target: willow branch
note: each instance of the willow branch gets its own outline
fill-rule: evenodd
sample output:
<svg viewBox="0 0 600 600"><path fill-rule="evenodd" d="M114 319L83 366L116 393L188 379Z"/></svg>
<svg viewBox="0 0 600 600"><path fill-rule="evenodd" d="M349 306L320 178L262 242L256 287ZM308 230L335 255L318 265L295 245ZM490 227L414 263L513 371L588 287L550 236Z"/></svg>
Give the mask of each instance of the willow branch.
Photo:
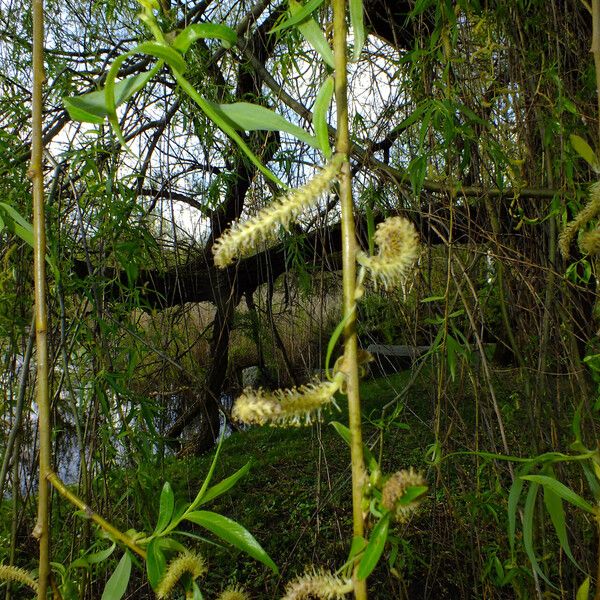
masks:
<svg viewBox="0 0 600 600"><path fill-rule="evenodd" d="M353 511L353 533L355 538L364 536L364 522L362 512L363 485L365 476L363 453L357 348L356 319L356 258L357 244L355 230L350 164L347 159L343 165L339 180L342 223L343 300L344 320L344 338L345 342L344 355L351 436L352 495ZM346 0L333 0L334 46L335 68L335 91L337 122L336 152L348 159L350 152L350 142L348 116L347 83L347 47ZM358 560L354 566L354 591L356 600L366 600L367 596L366 580L357 577Z"/></svg>
<svg viewBox="0 0 600 600"><path fill-rule="evenodd" d="M112 525L97 513L87 504L81 499L67 488L60 478L54 472L48 471L46 478L58 492L62 496L72 504L85 513L86 516L95 523L107 533L115 540L120 542L129 548L143 559L146 560L146 552L131 538Z"/></svg>
<svg viewBox="0 0 600 600"><path fill-rule="evenodd" d="M49 488L46 476L50 470L51 452L51 432L48 384L47 329L45 255L46 251L44 201L44 185L42 165L43 145L42 119L43 101L42 90L45 77L43 44L44 38L44 11L43 0L33 0L32 7L33 33L33 54L32 58L33 76L32 99L32 133L31 160L28 175L32 182L34 254L34 282L37 376L37 392L39 443L39 486L37 522L32 535L39 540L39 583L38 600L45 600L48 585L50 569L49 518Z"/></svg>

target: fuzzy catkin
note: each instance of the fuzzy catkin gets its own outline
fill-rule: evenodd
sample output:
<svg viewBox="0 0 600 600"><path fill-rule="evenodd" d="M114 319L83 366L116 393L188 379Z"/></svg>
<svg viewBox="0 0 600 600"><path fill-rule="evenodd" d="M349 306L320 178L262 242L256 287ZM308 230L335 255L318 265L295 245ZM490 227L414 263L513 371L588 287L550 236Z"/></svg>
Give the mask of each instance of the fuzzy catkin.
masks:
<svg viewBox="0 0 600 600"><path fill-rule="evenodd" d="M257 390L246 388L236 401L232 411L234 419L243 423L263 425L267 423L278 426L296 426L309 425L320 418L322 409L334 402L334 393L339 390L343 380L343 376L339 374L333 382L316 382L289 389L280 389L273 391L268 391L261 388Z"/></svg>
<svg viewBox="0 0 600 600"><path fill-rule="evenodd" d="M588 254L592 256L600 254L600 228L596 228L596 229L586 232L582 235L579 244L581 249L583 253Z"/></svg>
<svg viewBox="0 0 600 600"><path fill-rule="evenodd" d="M399 502L405 494L408 488L415 487L421 487L426 485L425 480L421 474L417 472L411 467L410 469L398 471L391 476L384 485L382 491L382 506L386 509L394 512L394 517L396 521L401 523L406 522L417 509L421 502L421 498L417 498L412 501L405 504L399 504Z"/></svg>
<svg viewBox="0 0 600 600"><path fill-rule="evenodd" d="M381 284L386 290L400 283L416 260L418 253L419 240L417 232L413 224L403 217L392 217L379 224L374 235L374 240L378 248L378 254L370 257L363 252L357 253L357 261L370 275L376 288Z"/></svg>
<svg viewBox="0 0 600 600"><path fill-rule="evenodd" d="M290 224L302 211L316 204L323 194L328 191L335 180L341 168L343 161L343 155L335 155L333 159L311 180L305 186L289 191L283 198L275 200L268 206L259 211L258 214L246 221L237 221L217 239L212 249L216 266L220 268L226 267L232 263L234 259L249 256L256 252L257 244L271 241L276 239L279 226L288 229Z"/></svg>
<svg viewBox="0 0 600 600"><path fill-rule="evenodd" d="M559 237L559 247L563 257L568 258L570 253L570 246L577 232L591 220L600 214L600 182L596 182L590 186L589 194L590 198L587 204L563 230Z"/></svg>
<svg viewBox="0 0 600 600"><path fill-rule="evenodd" d="M36 593L38 593L38 585L37 581L33 579L27 571L21 568L9 565L0 565L0 580L20 583L27 586Z"/></svg>
<svg viewBox="0 0 600 600"><path fill-rule="evenodd" d="M225 590L218 596L217 600L250 600L250 596L240 587L236 585Z"/></svg>
<svg viewBox="0 0 600 600"><path fill-rule="evenodd" d="M351 580L345 580L322 570L318 570L313 569L312 572L308 572L289 583L286 587L286 593L282 600L302 600L312 598L318 598L324 600L343 600L347 595L353 591L353 584Z"/></svg>
<svg viewBox="0 0 600 600"><path fill-rule="evenodd" d="M180 554L169 563L166 573L155 591L158 599L161 600L169 597L174 588L185 572L188 573L195 579L206 573L207 569L203 557L197 554L186 551Z"/></svg>

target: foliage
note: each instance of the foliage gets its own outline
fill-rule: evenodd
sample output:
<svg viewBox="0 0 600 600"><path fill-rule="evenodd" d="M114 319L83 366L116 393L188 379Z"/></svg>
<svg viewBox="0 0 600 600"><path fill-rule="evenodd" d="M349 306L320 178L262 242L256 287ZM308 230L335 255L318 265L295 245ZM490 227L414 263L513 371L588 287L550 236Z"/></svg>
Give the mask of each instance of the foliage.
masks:
<svg viewBox="0 0 600 600"><path fill-rule="evenodd" d="M124 539L96 531L87 520L74 519L61 502L52 503L53 570L64 597L123 596L128 579L157 588L171 559L178 560L184 588L199 597L197 548L210 555L206 589L221 589L219 578L237 583L257 582L255 593L270 597L284 594L283 585L255 563L239 558L239 548L273 566L231 519L249 526L289 579L303 585L313 576L344 589L351 571L382 597L421 597L434 587L438 597L539 597L555 593L584 599L598 584L591 578L596 494L596 449L597 427L597 232L598 108L594 54L587 52L594 33L587 3L506 3L350 0L346 18L352 34L343 53L332 47L335 20L329 2L99 2L65 6L46 0L44 127L47 236L49 376L56 473L77 485L64 488L116 527ZM33 528L37 413L26 357L31 344L32 245L29 98L32 28L30 6L18 1L1 6L0 87L0 439L3 450L0 483L12 499L2 504L2 563L35 568L35 549L24 534ZM361 425L345 421L346 395L335 395L337 429L315 426L308 458L306 433L244 432L266 461L251 474L258 487L273 487L264 470L292 490L295 500L275 499L244 479L246 460L212 466L224 480L238 483L207 512L191 496L181 513L175 500L205 486L190 471L206 472L210 465L175 460L211 448L239 390L240 368L258 363L294 391L275 393L277 399L319 388L309 380L322 366L331 370L342 393L355 365L366 371L368 357L337 344L352 318L342 316L339 290L341 197L351 169L360 264L372 274L351 282L353 300L367 287L356 309L361 342L428 345L430 349L405 376L363 386L368 404L363 412L368 485L360 493L366 529L352 540L348 488L322 495L325 483L308 465L341 475L348 463L344 444ZM416 268L397 290L385 290L406 265L385 259L378 231L406 218L418 229L422 248ZM212 259L223 233L265 217L274 205L285 211L250 239L233 266L218 272ZM408 528L392 520L425 491L410 465L422 467L429 457L427 518L415 515ZM339 150L340 86L347 91L352 148L339 164ZM213 547L188 530L194 523L239 543L234 551ZM311 523L308 546L322 549L314 556L295 539L285 513ZM311 191L318 166L334 162L337 180ZM384 487L402 487L404 499L384 506ZM576 413L576 447L562 454L570 442L569 420ZM348 85L339 86L341 55L348 59ZM422 562L431 556L431 573L446 573L433 583ZM148 554L145 570L128 543ZM234 437L230 446L245 456L248 448ZM470 576L461 579L456 570L468 562ZM250 298L248 313L237 308L243 297ZM325 525L323 510L338 517ZM306 191L301 203L290 190Z"/></svg>

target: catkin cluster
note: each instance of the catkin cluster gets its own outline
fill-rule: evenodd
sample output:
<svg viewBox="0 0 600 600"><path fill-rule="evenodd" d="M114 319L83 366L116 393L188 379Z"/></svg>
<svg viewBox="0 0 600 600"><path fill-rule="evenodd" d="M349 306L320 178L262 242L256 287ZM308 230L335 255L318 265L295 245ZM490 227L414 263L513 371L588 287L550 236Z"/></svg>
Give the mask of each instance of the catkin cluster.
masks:
<svg viewBox="0 0 600 600"><path fill-rule="evenodd" d="M339 373L332 382L316 382L289 389L281 389L270 391L260 388L256 390L247 387L236 401L232 411L234 419L247 424L286 426L298 426L309 425L320 418L322 409L331 404L335 404L334 395L340 388L343 382L343 375Z"/></svg>
<svg viewBox="0 0 600 600"><path fill-rule="evenodd" d="M343 162L343 155L335 155L333 159L310 181L306 185L290 191L280 199L275 200L268 206L259 211L257 215L246 221L237 221L217 239L213 247L214 262L217 267L222 268L226 267L232 263L234 259L249 256L255 253L257 245L261 243L267 243L276 239L279 227L288 228L292 221L308 208L315 205L325 192L329 190L336 178Z"/></svg>
<svg viewBox="0 0 600 600"><path fill-rule="evenodd" d="M569 257L571 244L577 232L589 222L600 214L600 181L591 185L589 193L590 197L589 201L586 205L564 229L559 237L559 247L562 254L565 258ZM582 238L582 249L591 254L596 254L598 251L598 236L594 232L590 232L589 237L586 233Z"/></svg>
<svg viewBox="0 0 600 600"><path fill-rule="evenodd" d="M189 573L193 580L205 574L207 570L204 558L198 554L186 551L180 554L170 562L163 578L156 589L156 595L158 599L162 600L170 597L174 588L178 582L185 573Z"/></svg>
<svg viewBox="0 0 600 600"><path fill-rule="evenodd" d="M362 252L357 253L357 262L363 267L360 276L361 281L366 273L370 274L376 288L380 285L386 290L400 283L414 263L418 255L419 238L413 223L402 217L392 217L379 224L374 235L374 240L378 248L378 253L372 257Z"/></svg>
<svg viewBox="0 0 600 600"><path fill-rule="evenodd" d="M426 482L422 475L416 471L411 467L410 469L398 471L391 476L384 485L382 491L382 499L381 503L384 508L394 512L394 517L396 521L401 523L406 522L417 509L421 502L421 496L418 496L407 502L403 501L409 488L420 487L426 486Z"/></svg>
<svg viewBox="0 0 600 600"><path fill-rule="evenodd" d="M288 584L286 588L286 593L282 600L301 600L314 598L318 598L324 600L342 600L345 596L353 591L353 584L351 580L345 580L322 570L313 569Z"/></svg>
<svg viewBox="0 0 600 600"><path fill-rule="evenodd" d="M37 581L33 579L27 571L21 568L9 565L0 565L0 581L10 581L26 585L36 593L38 593L38 585Z"/></svg>

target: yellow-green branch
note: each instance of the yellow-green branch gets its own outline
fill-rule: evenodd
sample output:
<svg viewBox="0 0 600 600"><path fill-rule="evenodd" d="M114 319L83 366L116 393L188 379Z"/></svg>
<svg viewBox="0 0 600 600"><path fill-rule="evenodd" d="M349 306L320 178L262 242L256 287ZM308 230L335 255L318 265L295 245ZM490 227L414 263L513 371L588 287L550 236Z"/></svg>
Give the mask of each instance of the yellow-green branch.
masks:
<svg viewBox="0 0 600 600"><path fill-rule="evenodd" d="M146 556L145 550L138 546L134 540L112 525L99 515L88 505L81 499L67 488L60 478L54 472L49 471L47 475L47 479L58 492L62 496L79 509L84 512L86 516L106 532L114 539L129 548L145 560Z"/></svg>
<svg viewBox="0 0 600 600"><path fill-rule="evenodd" d="M346 0L332 0L334 32L335 82L335 93L337 117L337 129L336 152L342 155L345 159L339 178L342 221L343 285L343 302L345 325L344 330L345 346L344 350L347 380L347 393L349 409L349 423L352 436L351 441L353 519L353 533L355 537L364 537L364 524L362 512L363 487L365 476L362 443L361 416L357 351L356 318L356 243L350 167L348 160L350 149L347 91L347 55ZM357 563L354 572L354 591L356 600L367 600L366 580L358 580L356 573Z"/></svg>
<svg viewBox="0 0 600 600"><path fill-rule="evenodd" d="M48 382L46 289L45 255L46 251L44 205L44 185L42 163L43 148L42 127L42 117L43 101L42 90L44 79L44 15L43 0L32 0L33 40L33 53L32 60L33 76L32 99L32 136L31 159L28 175L32 182L34 251L34 292L36 339L38 424L39 434L39 489L37 522L32 535L39 540L39 579L38 600L45 600L50 571L49 516L49 488L46 476L50 469L51 453L51 433Z"/></svg>

